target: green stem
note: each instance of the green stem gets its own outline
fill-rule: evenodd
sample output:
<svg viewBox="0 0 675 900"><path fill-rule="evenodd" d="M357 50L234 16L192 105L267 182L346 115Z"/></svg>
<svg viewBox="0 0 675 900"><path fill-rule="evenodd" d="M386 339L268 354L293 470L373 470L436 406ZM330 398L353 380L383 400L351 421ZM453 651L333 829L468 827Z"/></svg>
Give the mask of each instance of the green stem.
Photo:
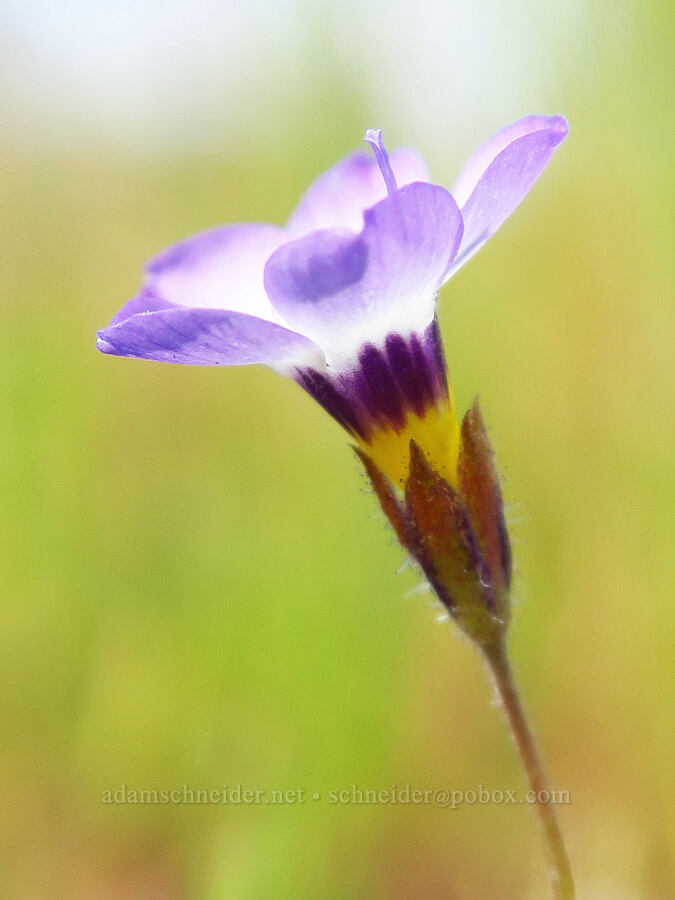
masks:
<svg viewBox="0 0 675 900"><path fill-rule="evenodd" d="M569 861L562 835L557 821L551 793L543 766L516 687L506 651L505 642L501 641L483 648L503 706L532 790L536 798L535 804L543 826L548 858L550 880L556 900L575 900L575 890Z"/></svg>

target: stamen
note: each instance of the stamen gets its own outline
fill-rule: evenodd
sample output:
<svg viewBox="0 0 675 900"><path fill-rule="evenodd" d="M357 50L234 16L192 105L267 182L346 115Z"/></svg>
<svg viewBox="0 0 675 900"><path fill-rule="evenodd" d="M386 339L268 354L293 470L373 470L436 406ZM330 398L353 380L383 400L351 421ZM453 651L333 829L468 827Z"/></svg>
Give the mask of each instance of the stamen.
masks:
<svg viewBox="0 0 675 900"><path fill-rule="evenodd" d="M390 163L389 157L383 143L381 129L368 129L363 140L371 146L374 152L389 195L392 195L398 188L395 176Z"/></svg>

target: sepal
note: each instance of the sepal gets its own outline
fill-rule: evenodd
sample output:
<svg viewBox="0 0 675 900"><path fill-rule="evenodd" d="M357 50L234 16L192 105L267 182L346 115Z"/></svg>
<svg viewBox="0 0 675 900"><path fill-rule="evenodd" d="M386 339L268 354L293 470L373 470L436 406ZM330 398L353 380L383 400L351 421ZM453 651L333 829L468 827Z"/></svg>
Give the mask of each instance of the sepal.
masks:
<svg viewBox="0 0 675 900"><path fill-rule="evenodd" d="M409 469L402 497L368 454L355 447L384 511L392 525L402 546L416 559L437 594L464 632L481 645L490 645L502 638L508 624L508 591L510 580L510 554L503 517L501 495L489 445L477 402L465 417L462 436L463 457L459 469L459 485L456 491L434 467L416 442L411 439Z"/></svg>
<svg viewBox="0 0 675 900"><path fill-rule="evenodd" d="M472 523L481 554L488 566L498 615L506 621L509 617L509 594L512 570L510 545L504 515L502 498L497 471L494 462L494 453L489 441L477 397L472 407L467 412L462 423L458 475L459 491Z"/></svg>
<svg viewBox="0 0 675 900"><path fill-rule="evenodd" d="M362 462L383 510L394 530L401 545L409 552L413 552L414 536L411 531L405 510L400 503L390 481L378 468L370 457L358 447L354 446L353 449Z"/></svg>
<svg viewBox="0 0 675 900"><path fill-rule="evenodd" d="M482 644L490 643L504 631L504 624L499 618L488 565L482 555L470 516L459 494L432 467L416 443L411 440L410 453L410 474L406 486L406 510L420 549L418 559L430 582L461 628L473 639Z"/></svg>

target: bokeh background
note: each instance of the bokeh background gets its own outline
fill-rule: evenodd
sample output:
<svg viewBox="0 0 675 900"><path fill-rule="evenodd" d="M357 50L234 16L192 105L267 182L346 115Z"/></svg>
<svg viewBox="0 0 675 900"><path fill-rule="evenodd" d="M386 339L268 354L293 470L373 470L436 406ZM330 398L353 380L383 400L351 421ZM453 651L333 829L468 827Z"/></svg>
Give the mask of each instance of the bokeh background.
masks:
<svg viewBox="0 0 675 900"><path fill-rule="evenodd" d="M330 805L329 790L387 787L521 789L522 775L480 660L451 624L440 622L414 571L396 573L404 559L336 425L294 385L263 369L192 369L103 357L94 350L94 333L137 288L142 263L170 242L217 223L242 220L284 221L306 184L358 144L366 127L382 126L389 145L413 144L428 158L435 181L448 185L478 141L525 113L565 113L572 134L516 216L443 291L441 318L458 405L464 410L479 391L503 473L517 567L511 647L521 685L555 784L572 796L559 810L583 900L656 900L673 897L673 602L672 135L672 8L665 3L402 2L398 0L199 2L4 0L1 15L0 284L0 606L1 612L0 893L3 897L240 900L407 900L411 897L518 900L548 896L537 822L522 806ZM105 804L105 791L183 788L306 790L306 803L282 806Z"/></svg>

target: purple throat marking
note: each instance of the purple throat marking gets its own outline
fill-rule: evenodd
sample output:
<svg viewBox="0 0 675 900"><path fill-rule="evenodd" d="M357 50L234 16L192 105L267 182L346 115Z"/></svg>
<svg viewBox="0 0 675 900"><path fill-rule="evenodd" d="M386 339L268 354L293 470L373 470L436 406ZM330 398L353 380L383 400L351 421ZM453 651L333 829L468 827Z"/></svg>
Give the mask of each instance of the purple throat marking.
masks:
<svg viewBox="0 0 675 900"><path fill-rule="evenodd" d="M374 430L390 428L398 432L404 430L410 412L422 418L429 407L448 397L447 371L444 353L437 324L435 320L421 336L414 334L407 338L397 334L390 334L381 348L368 343L362 347L355 365L351 370L333 375L310 368L297 369L295 379L348 432L367 441Z"/></svg>

